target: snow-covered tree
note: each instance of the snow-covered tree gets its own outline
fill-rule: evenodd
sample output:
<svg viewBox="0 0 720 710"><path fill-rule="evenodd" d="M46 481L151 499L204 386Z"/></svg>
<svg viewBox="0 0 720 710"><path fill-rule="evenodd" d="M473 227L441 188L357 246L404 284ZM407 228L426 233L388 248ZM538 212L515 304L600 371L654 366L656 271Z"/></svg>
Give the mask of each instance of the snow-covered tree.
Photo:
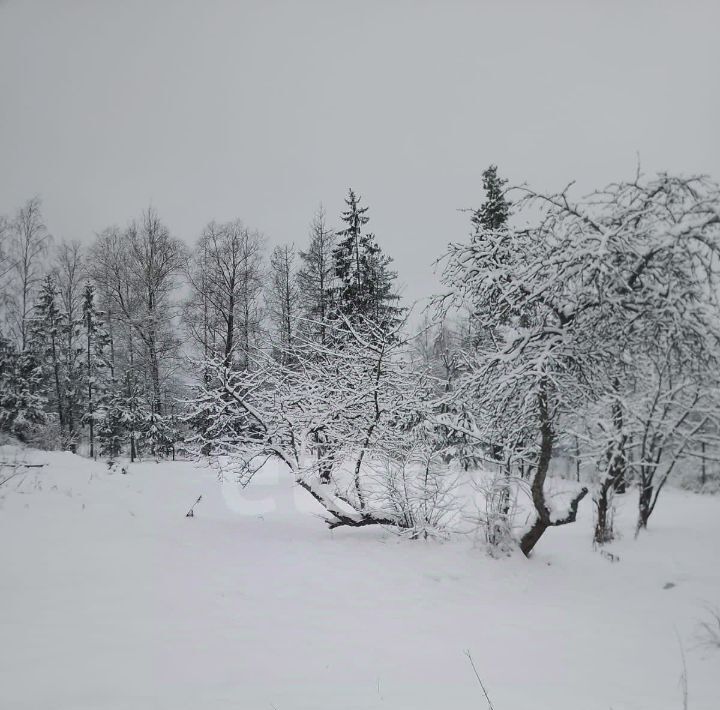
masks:
<svg viewBox="0 0 720 710"><path fill-rule="evenodd" d="M650 517L655 508L659 495L679 461L688 456L704 428L710 425L716 427L720 420L720 380L717 375L720 361L714 356L711 363L696 360L698 351L685 343L675 342L639 356L635 389L627 393L623 403L624 416L628 421L623 427L629 438L628 449L629 467L636 478L639 489L637 530L646 528Z"/></svg>
<svg viewBox="0 0 720 710"><path fill-rule="evenodd" d="M132 457L136 455L143 429L152 415L162 416L165 404L163 396L177 366L179 343L176 331L175 294L185 257L183 244L173 237L154 211L148 208L139 221L131 223L125 231L111 228L102 233L90 250L88 269L104 312L109 339L111 379L114 383L108 395L107 422L98 428L104 441L115 441L119 434L117 427L123 425L129 438Z"/></svg>
<svg viewBox="0 0 720 710"><path fill-rule="evenodd" d="M478 322L494 336L480 348L456 392L477 410L487 442L502 435L533 469L530 491L536 518L519 543L527 555L548 527L573 521L584 490L572 498L565 513L552 512L544 487L565 416L582 411L612 390L623 351L642 353L642 342L711 343L717 349L717 291L713 288L719 223L717 186L702 178L679 178L663 174L652 180L636 180L611 186L577 203L566 192L547 196L527 190L521 205L542 211L539 225L521 230L482 230L467 244L450 246L444 281L449 288L443 304L469 303Z"/></svg>
<svg viewBox="0 0 720 710"><path fill-rule="evenodd" d="M106 400L108 391L113 386L109 347L109 336L106 331L101 313L96 309L95 287L88 281L83 290L81 307L82 313L82 336L84 341L83 364L84 370L82 380L84 384L86 405L82 420L89 428L89 449L91 458L95 456L95 433L96 421L102 418L102 404Z"/></svg>
<svg viewBox="0 0 720 710"><path fill-rule="evenodd" d="M66 437L65 397L62 352L62 344L63 332L66 322L58 304L58 294L54 277L47 274L42 285L33 312L33 319L29 322L27 332L28 346L43 365L45 376L45 385L51 410L57 414L61 437ZM63 438L63 445L69 443Z"/></svg>
<svg viewBox="0 0 720 710"><path fill-rule="evenodd" d="M297 484L311 494L327 510L329 526L384 524L404 528L419 521L422 516L409 518L397 508L397 488L389 484L386 467L395 472L411 458L407 452L412 424L421 422L429 388L416 369L409 367L403 355L405 347L396 332L388 333L371 324L359 331L348 320L342 324L346 338L341 349L330 348L309 340L297 343L292 351L302 365L288 364L261 351L250 370L233 370L218 359L206 365L212 373L211 382L200 385L192 408L210 424L198 437L198 445L247 479L270 456L287 464ZM318 433L333 443L331 450L322 450L321 456L331 460L333 477L324 477L318 454ZM427 465L433 476L437 470Z"/></svg>
<svg viewBox="0 0 720 710"><path fill-rule="evenodd" d="M25 442L34 427L46 421L45 405L46 399L43 393L43 371L33 352L29 350L19 351L9 339L0 336L0 431L6 432Z"/></svg>

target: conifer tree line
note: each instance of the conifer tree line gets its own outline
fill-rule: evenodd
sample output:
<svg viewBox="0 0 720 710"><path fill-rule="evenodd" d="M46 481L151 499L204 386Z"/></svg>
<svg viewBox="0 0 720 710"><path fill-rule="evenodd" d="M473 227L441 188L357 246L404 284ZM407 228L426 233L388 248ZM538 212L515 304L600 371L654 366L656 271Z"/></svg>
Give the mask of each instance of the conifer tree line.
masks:
<svg viewBox="0 0 720 710"><path fill-rule="evenodd" d="M513 187L491 166L483 172L479 206L468 211L468 233L439 248L440 292L413 322L399 296L393 262L374 233L368 205L351 189L333 219L321 206L294 241L269 248L265 237L240 221L209 222L191 247L174 236L154 209L147 209L123 228L107 227L87 246L53 240L43 220L40 199L34 198L0 223L0 430L27 442L105 458L172 457L185 452L225 462L247 483L268 458L279 460L326 511L328 526L389 525L416 537L464 527L473 496L459 493L465 480L475 480L484 501L479 520L489 545L500 552L516 545L529 555L547 530L574 522L583 499L589 498L595 514L594 543L612 541L615 496L637 491L637 531L646 527L666 483L679 469L695 471L701 486L716 478L720 459L720 188L706 176L638 175L578 198L568 189L554 194ZM554 497L561 476L568 482L559 503Z"/></svg>
<svg viewBox="0 0 720 710"><path fill-rule="evenodd" d="M218 358L230 369L252 370L257 352L270 348L278 358L286 359L296 336L327 342L332 321L372 318L390 325L402 314L394 288L395 274L372 233L366 233L367 209L350 190L346 210L338 218L344 229L331 228L322 206L313 216L303 250L292 244L277 246L269 254L264 236L237 220L225 223L210 221L191 248L172 235L155 210L149 208L123 228L111 227L99 232L89 246L54 239L44 221L40 198L34 198L0 222L0 429L25 441L53 448L85 451L91 456L172 456L181 440L191 437L198 418L187 417L185 403L198 371L194 365Z"/></svg>

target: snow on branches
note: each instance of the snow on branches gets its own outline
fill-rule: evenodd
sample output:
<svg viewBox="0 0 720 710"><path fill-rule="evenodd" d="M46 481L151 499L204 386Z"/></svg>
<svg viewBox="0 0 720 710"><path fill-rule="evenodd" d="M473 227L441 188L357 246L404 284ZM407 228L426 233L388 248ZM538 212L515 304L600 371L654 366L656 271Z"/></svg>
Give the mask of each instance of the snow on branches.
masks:
<svg viewBox="0 0 720 710"><path fill-rule="evenodd" d="M448 291L436 301L443 311L462 306L471 310L477 331L475 350L466 354L465 370L449 399L474 411L485 442L500 442L534 471L531 488L536 520L521 539L521 549L528 555L547 527L574 521L584 488L573 498L565 515L551 516L545 499L544 484L563 421L604 397L611 397L621 367L638 369L657 347L691 349L703 373L715 357L720 331L716 286L720 221L718 187L702 177L681 178L662 174L653 179L614 184L579 201L571 200L568 190L550 196L522 188L516 206L541 212L537 225L523 228L478 229L467 244L450 244L442 279Z"/></svg>
<svg viewBox="0 0 720 710"><path fill-rule="evenodd" d="M388 333L368 322L362 331L346 319L342 325L342 346L329 348L315 341L298 339L291 350L279 359L276 353L257 352L249 369L237 370L216 359L203 364L208 375L193 404L193 417L202 417L207 423L196 442L209 454L229 460L246 482L269 456L280 460L289 468L297 484L313 496L328 512L327 523L331 528L343 525L355 527L378 524L412 529L417 520L397 505L396 490L386 477L377 476L386 465L394 472L411 457L400 458L400 452L407 454L408 431L424 418L419 413L424 405L425 384L421 375L405 365L405 345L397 330Z"/></svg>

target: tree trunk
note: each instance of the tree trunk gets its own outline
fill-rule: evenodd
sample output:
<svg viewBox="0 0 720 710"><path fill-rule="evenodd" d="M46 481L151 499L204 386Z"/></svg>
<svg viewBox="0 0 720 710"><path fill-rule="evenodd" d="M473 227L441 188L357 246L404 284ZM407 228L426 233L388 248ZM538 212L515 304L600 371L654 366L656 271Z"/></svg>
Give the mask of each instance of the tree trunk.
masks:
<svg viewBox="0 0 720 710"><path fill-rule="evenodd" d="M540 436L540 453L535 473L531 487L531 495L537 518L530 529L524 534L520 541L520 548L524 555L529 556L531 552L548 527L559 526L575 522L579 504L588 492L588 488L583 488L570 502L568 512L564 518L553 520L545 500L544 485L550 465L554 440L554 433L550 419L548 406L547 381L542 379L538 395L538 409Z"/></svg>
<svg viewBox="0 0 720 710"><path fill-rule="evenodd" d="M653 491L653 486L648 483L643 483L640 490L637 527L636 534L642 529L646 529L651 512L651 508Z"/></svg>
<svg viewBox="0 0 720 710"><path fill-rule="evenodd" d="M610 508L610 497L613 486L612 477L606 477L601 486L596 501L596 522L594 532L594 543L601 545L614 540L614 533L612 520L609 516Z"/></svg>
<svg viewBox="0 0 720 710"><path fill-rule="evenodd" d="M520 545L520 549L527 558L530 554L530 553L546 530L549 526L538 516L530 529L525 534L521 540Z"/></svg>
<svg viewBox="0 0 720 710"><path fill-rule="evenodd" d="M614 534L612 520L608 518L611 511L611 497L614 492L623 494L626 490L626 476L627 462L625 454L625 436L619 433L619 439L611 444L607 453L608 467L606 475L602 483L596 499L596 522L594 536L594 543L599 544L604 544L614 539ZM618 428L618 421L616 417L615 422Z"/></svg>
<svg viewBox="0 0 720 710"><path fill-rule="evenodd" d="M323 436L318 432L316 432L313 437L317 447L318 469L319 479L322 484L328 484L331 482L332 460L328 455L329 448L326 441L323 440Z"/></svg>
<svg viewBox="0 0 720 710"><path fill-rule="evenodd" d="M92 396L93 392L92 379L92 369L91 348L92 342L90 316L88 313L87 326L87 362L88 384L88 414L90 457L94 459L94 432L93 409L93 401Z"/></svg>
<svg viewBox="0 0 720 710"><path fill-rule="evenodd" d="M152 413L161 414L161 395L160 386L159 363L154 332L148 337L148 351L150 362L150 372L153 395L152 400Z"/></svg>
<svg viewBox="0 0 720 710"><path fill-rule="evenodd" d="M625 449L627 436L624 432L624 421L623 417L622 406L619 399L615 399L612 404L612 415L616 438L615 450L613 452L614 460L613 465L614 469L613 474L613 487L616 492L622 494L626 492L626 462ZM620 388L619 380L616 378L613 383L614 391L618 392Z"/></svg>
<svg viewBox="0 0 720 710"><path fill-rule="evenodd" d="M230 290L228 308L228 313L226 323L226 332L225 345L224 362L226 367L230 367L234 338L234 312L235 308L234 291L234 282L232 282Z"/></svg>
<svg viewBox="0 0 720 710"><path fill-rule="evenodd" d="M64 432L65 426L65 422L62 398L62 391L60 383L59 365L56 348L55 335L51 336L51 344L53 364L54 377L57 402L57 407L61 437Z"/></svg>
<svg viewBox="0 0 720 710"><path fill-rule="evenodd" d="M552 455L554 435L549 418L546 389L546 384L542 383L538 398L540 437L540 454L534 478L531 487L531 495L537 518L535 522L530 529L522 538L520 542L521 551L528 556L549 525L550 513L546 505L544 495L544 485Z"/></svg>

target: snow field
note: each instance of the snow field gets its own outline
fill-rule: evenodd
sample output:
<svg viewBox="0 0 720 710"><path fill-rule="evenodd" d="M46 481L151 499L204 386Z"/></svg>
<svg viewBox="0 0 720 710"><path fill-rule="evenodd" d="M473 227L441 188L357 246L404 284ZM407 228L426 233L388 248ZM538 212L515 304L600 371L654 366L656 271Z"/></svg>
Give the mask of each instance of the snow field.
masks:
<svg viewBox="0 0 720 710"><path fill-rule="evenodd" d="M215 472L188 462L130 464L126 475L70 453L27 452L25 459L48 464L18 476L0 489L0 708L26 710L273 709L277 710L483 708L487 705L464 652L469 649L496 710L551 708L558 710L666 710L682 708L680 643L687 659L690 710L716 710L720 705L720 652L699 645L698 626L707 605L720 606L720 499L669 489L660 501L647 534L632 539L636 492L622 498L617 520L624 537L609 549L621 559L614 563L591 549L592 502L584 500L578 523L547 532L530 562L521 555L494 561L473 541L410 541L378 528L327 531L315 502L294 487L281 467L267 467L244 494L231 483L219 484ZM184 513L201 494L193 519ZM4 446L0 460L13 454Z"/></svg>

